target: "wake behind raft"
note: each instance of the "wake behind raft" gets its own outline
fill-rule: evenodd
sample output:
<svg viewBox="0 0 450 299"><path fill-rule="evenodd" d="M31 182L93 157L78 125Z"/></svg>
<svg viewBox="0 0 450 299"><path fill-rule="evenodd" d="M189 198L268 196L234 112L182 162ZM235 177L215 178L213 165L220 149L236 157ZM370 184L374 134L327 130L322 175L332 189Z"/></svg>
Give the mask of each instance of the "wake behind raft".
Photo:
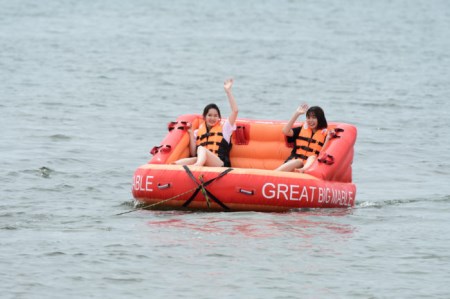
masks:
<svg viewBox="0 0 450 299"><path fill-rule="evenodd" d="M202 122L202 115L181 115L175 122L168 123L169 131L159 146L155 146L152 150L153 157L148 163L139 167L134 173L132 191L134 198L144 206L153 209L223 211L249 211L282 212L294 209L313 208L347 208L355 205L356 186L352 181L352 165L357 132L356 127L343 123L329 123L328 128L337 131L335 138L331 139L311 167L305 173L273 171L290 155L293 145L288 143L282 132L282 128L286 122L269 120L236 119L237 128L232 137L232 148L230 154L232 168L171 165L171 163L179 159L189 157L189 127L196 130ZM296 122L294 127L301 126L303 122Z"/></svg>

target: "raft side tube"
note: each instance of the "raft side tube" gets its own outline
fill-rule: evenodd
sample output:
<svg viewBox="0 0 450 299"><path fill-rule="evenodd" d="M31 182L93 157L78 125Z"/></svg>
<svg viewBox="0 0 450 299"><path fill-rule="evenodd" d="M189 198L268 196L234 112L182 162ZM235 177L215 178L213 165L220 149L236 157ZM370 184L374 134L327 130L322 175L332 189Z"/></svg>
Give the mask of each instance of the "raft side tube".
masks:
<svg viewBox="0 0 450 299"><path fill-rule="evenodd" d="M347 182L351 182L351 166L353 161L354 151L354 144L356 140L356 136L357 132L356 127L346 124L339 123L331 125L331 128L340 128L345 131L336 134L340 137L331 139L327 145L322 151L319 157L325 154L332 156L333 164L331 165L321 162L317 159L306 173L314 176L320 179Z"/></svg>

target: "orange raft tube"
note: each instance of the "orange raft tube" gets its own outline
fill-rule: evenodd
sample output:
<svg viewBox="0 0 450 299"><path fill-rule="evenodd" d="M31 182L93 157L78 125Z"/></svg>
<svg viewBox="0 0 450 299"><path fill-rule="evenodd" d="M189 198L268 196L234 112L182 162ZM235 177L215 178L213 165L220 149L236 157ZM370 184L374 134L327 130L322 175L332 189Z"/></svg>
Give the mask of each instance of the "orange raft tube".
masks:
<svg viewBox="0 0 450 299"><path fill-rule="evenodd" d="M134 198L146 207L155 209L177 209L223 211L255 211L278 212L304 208L344 208L351 207L355 204L356 187L352 182L352 164L357 131L354 126L342 123L329 123L329 127L336 130L336 138L331 139L308 171L304 173L274 171L290 154L293 144L288 144L282 132L282 128L286 122L240 119L236 121L237 129L232 136L232 148L230 154L232 168L220 167L207 167L172 165L172 162L189 156L189 139L188 128L197 129L202 119L202 115L182 115L174 122L168 124L169 131L161 144L152 149L153 158L147 163L136 170L133 179L132 191ZM294 125L299 126L303 124L299 122Z"/></svg>

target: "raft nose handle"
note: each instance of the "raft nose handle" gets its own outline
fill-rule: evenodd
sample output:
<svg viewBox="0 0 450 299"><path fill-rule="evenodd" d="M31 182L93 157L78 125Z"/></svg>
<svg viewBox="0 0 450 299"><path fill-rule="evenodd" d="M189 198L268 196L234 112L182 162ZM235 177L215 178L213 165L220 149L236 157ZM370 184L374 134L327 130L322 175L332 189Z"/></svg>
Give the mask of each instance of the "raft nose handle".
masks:
<svg viewBox="0 0 450 299"><path fill-rule="evenodd" d="M170 183L164 184L162 184L158 183L158 189L161 189L159 190L170 188L171 184Z"/></svg>
<svg viewBox="0 0 450 299"><path fill-rule="evenodd" d="M254 190L246 190L242 188L237 189L240 191L238 192L248 195L254 195Z"/></svg>

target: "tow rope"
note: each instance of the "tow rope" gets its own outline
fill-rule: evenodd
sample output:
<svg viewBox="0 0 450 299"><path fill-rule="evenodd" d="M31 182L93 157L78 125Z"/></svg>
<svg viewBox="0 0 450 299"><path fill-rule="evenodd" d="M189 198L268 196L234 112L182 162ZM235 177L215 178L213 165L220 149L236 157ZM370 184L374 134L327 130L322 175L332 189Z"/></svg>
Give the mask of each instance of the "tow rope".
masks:
<svg viewBox="0 0 450 299"><path fill-rule="evenodd" d="M142 210L149 209L160 204L164 203L179 197L191 192L197 189L197 187L192 189L191 189L179 194L167 199L154 203L146 205L143 206L135 209L126 211L121 213L115 214L115 216L118 216L129 213Z"/></svg>
<svg viewBox="0 0 450 299"><path fill-rule="evenodd" d="M211 204L209 199L211 199L225 210L231 210L215 196L206 188L209 184L222 177L234 169L230 168L227 169L221 173L216 177L209 180L205 182L203 179L203 174L200 175L198 181L190 170L186 165L182 165L188 175L197 185L195 192L191 196L183 205L183 207L187 207L193 200L200 191L201 191L206 200L207 206L209 209Z"/></svg>

